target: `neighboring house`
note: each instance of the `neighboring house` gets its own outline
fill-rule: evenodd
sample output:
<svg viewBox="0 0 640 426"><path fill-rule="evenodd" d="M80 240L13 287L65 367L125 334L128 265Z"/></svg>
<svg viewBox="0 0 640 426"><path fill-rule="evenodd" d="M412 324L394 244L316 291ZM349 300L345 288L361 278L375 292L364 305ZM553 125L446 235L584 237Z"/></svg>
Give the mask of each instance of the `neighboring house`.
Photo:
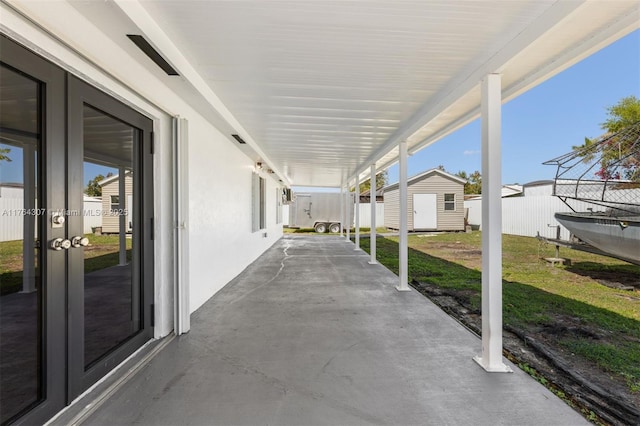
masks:
<svg viewBox="0 0 640 426"><path fill-rule="evenodd" d="M537 180L523 185L523 196L549 196L553 195L553 190L554 180Z"/></svg>
<svg viewBox="0 0 640 426"><path fill-rule="evenodd" d="M132 212L133 204L132 200L133 186L133 177L131 172L125 172L125 196L119 195L119 175L111 176L97 183L102 187L102 233L119 233L119 218L120 214L124 214L127 218L125 222L125 231L129 234L132 230Z"/></svg>
<svg viewBox="0 0 640 426"><path fill-rule="evenodd" d="M502 190L501 192L502 198L517 196L522 196L523 194L523 187L522 185L514 184L506 184L502 186Z"/></svg>
<svg viewBox="0 0 640 426"><path fill-rule="evenodd" d="M408 231L428 230L439 231L461 231L465 229L464 222L464 186L465 180L438 169L431 169L408 179L407 183L408 201ZM399 184L395 183L384 188L384 226L391 229L399 229Z"/></svg>
<svg viewBox="0 0 640 426"><path fill-rule="evenodd" d="M524 186L516 184L503 184L501 190L501 197L504 198L512 197L516 197L524 195ZM465 194L465 200L482 200L482 195L480 194ZM542 180L538 182L543 182Z"/></svg>

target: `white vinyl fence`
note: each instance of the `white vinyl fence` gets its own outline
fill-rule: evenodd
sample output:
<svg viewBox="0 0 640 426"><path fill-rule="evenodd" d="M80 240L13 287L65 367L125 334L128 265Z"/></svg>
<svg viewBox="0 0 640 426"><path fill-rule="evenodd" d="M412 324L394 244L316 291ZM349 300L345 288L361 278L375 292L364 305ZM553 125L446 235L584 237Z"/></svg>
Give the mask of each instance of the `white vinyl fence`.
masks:
<svg viewBox="0 0 640 426"><path fill-rule="evenodd" d="M360 203L360 227L370 227L371 223L371 208L369 203ZM384 225L384 203L378 202L376 205L376 224L378 228ZM289 223L289 205L283 205L282 208L283 225L288 227Z"/></svg>
<svg viewBox="0 0 640 426"><path fill-rule="evenodd" d="M557 226L561 229L560 239L570 239L569 231L558 223L553 215L557 212L568 212L572 210L556 196L532 196L502 198L502 229L504 234L508 234L534 237L538 235L549 238L556 238ZM463 205L468 209L468 224L478 226L482 229L481 219L482 213L482 200L466 200ZM599 211L598 207L586 202L572 201L571 205L577 211L586 211L589 207Z"/></svg>
<svg viewBox="0 0 640 426"><path fill-rule="evenodd" d="M21 213L24 207L22 196L18 197L0 197L0 242L6 241L23 240L24 214ZM84 200L84 210L83 214L84 226L84 233L92 233L92 227L102 226L102 217L100 213L102 208L102 203L100 199L95 199L89 198Z"/></svg>
<svg viewBox="0 0 640 426"><path fill-rule="evenodd" d="M371 207L370 203L360 203L360 227L364 227L371 228ZM384 226L384 203L378 202L376 204L376 226L380 227Z"/></svg>

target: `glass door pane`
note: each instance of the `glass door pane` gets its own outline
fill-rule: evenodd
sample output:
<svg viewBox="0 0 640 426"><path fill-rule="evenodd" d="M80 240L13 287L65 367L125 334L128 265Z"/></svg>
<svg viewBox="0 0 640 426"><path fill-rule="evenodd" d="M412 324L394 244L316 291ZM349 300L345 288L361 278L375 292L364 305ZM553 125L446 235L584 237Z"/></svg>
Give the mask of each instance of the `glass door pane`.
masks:
<svg viewBox="0 0 640 426"><path fill-rule="evenodd" d="M136 333L141 330L140 289L140 280L133 262L133 253L138 247L137 234L132 231L137 226L133 200L138 196L134 182L137 176L135 153L139 145L139 130L85 104L83 108L83 170L85 186L83 197L83 218L84 258L84 356L85 370Z"/></svg>
<svg viewBox="0 0 640 426"><path fill-rule="evenodd" d="M41 149L40 84L5 65L0 65L0 343L0 424L22 412L42 399L42 290L40 270L41 257L40 253L41 217L45 213L38 201L42 199L41 195L39 154Z"/></svg>

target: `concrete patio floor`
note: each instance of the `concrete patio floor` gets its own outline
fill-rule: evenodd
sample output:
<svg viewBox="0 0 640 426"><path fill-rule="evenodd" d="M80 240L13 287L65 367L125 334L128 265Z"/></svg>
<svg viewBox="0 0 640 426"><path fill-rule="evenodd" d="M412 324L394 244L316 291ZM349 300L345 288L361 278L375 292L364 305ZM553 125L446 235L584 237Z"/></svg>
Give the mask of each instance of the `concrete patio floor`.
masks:
<svg viewBox="0 0 640 426"><path fill-rule="evenodd" d="M193 315L191 333L174 339L84 422L93 425L356 425L360 424L423 425L559 425L589 424L577 413L515 366L513 374L487 373L471 359L482 347L479 339L417 292L396 292L397 277L381 265L368 265L368 254L354 250L354 245L337 236L285 236Z"/></svg>

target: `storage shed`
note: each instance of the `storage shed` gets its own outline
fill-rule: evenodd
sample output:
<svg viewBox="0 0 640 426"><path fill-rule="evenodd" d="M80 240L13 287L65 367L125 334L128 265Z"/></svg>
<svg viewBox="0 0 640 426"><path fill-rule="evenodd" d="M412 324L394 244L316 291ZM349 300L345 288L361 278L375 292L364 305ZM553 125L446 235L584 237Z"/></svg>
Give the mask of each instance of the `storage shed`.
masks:
<svg viewBox="0 0 640 426"><path fill-rule="evenodd" d="M408 179L407 184L408 212L408 231L430 230L445 231L464 231L464 188L465 180L438 169L431 169ZM395 183L384 188L384 226L391 229L399 229L399 184Z"/></svg>
<svg viewBox="0 0 640 426"><path fill-rule="evenodd" d="M133 202L132 198L133 188L133 177L131 172L127 171L125 174L125 196L120 195L119 182L119 175L113 175L99 182L99 184L102 188L102 210L101 214L102 220L102 233L120 233L120 215L126 215L125 228L125 232L130 233L132 230L132 214Z"/></svg>

